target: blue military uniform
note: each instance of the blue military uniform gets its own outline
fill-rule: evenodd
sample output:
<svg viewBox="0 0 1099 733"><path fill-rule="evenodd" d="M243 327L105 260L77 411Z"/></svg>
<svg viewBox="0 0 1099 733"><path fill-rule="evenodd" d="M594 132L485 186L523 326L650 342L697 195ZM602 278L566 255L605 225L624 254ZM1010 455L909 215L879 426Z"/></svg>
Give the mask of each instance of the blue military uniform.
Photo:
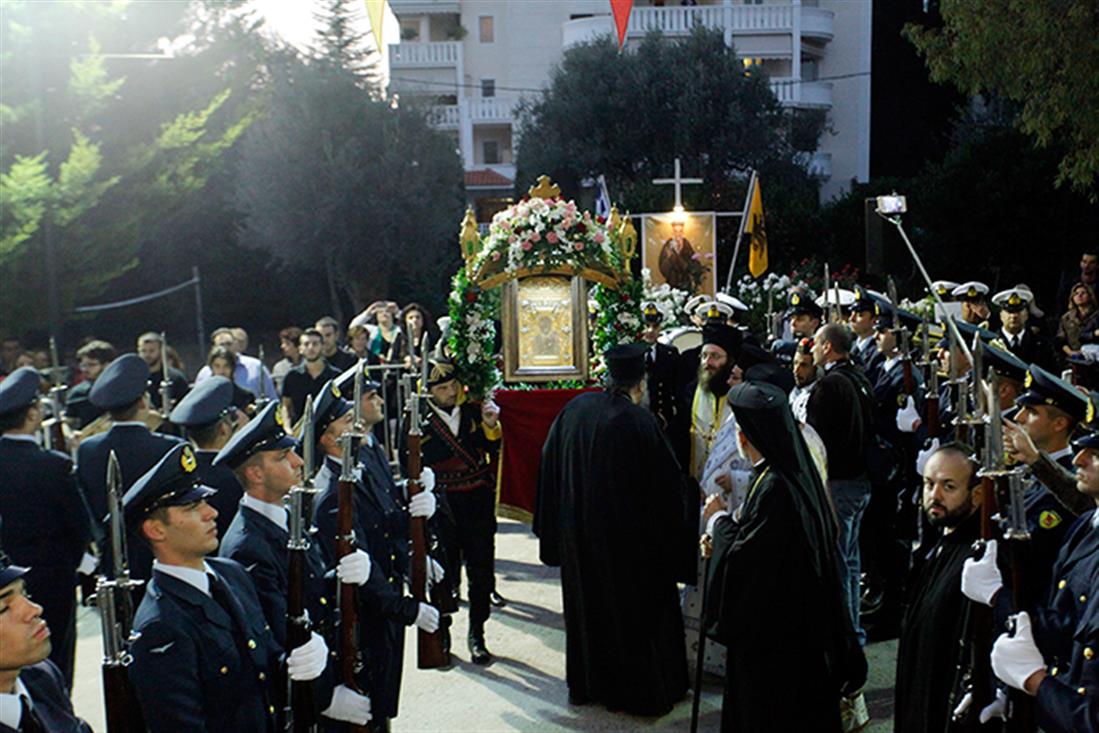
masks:
<svg viewBox="0 0 1099 733"><path fill-rule="evenodd" d="M357 546L371 555L372 567L370 579L359 591L359 648L364 654L365 662L360 682L371 698L374 720L397 716L403 660L404 629L416 621L419 604L414 598L404 595L404 583L409 571L408 514L387 490L364 477L362 469L356 469L353 526ZM342 465L329 455L316 475L316 486L319 491L314 510L314 523L328 566L335 566L337 559L338 484ZM339 388L330 380L319 393L314 412L314 431L318 439L332 421L347 413L352 408L341 396Z"/></svg>
<svg viewBox="0 0 1099 733"><path fill-rule="evenodd" d="M50 657L62 671L67 684L71 687L74 665L77 568L91 538L90 516L74 479L72 463L65 454L41 449L30 435L6 434L0 440L0 517L5 518L4 545L14 562L30 568L25 579L29 592L44 606L43 616L52 630L52 651ZM13 415L38 401L39 376L33 368L23 367L0 383L0 416Z"/></svg>
<svg viewBox="0 0 1099 733"><path fill-rule="evenodd" d="M210 558L205 561L207 593L173 573L173 566L157 566L133 621L134 640L129 648L134 660L128 670L147 723L153 733L197 730L275 732L277 696L285 685L281 647L276 643L250 578L242 567L229 559ZM127 524L136 534L149 513L159 507L190 504L210 496L214 491L198 483L193 448L185 444L176 446L133 485L122 500Z"/></svg>
<svg viewBox="0 0 1099 733"><path fill-rule="evenodd" d="M107 505L106 471L110 452L115 451L121 472L122 490L126 491L136 480L148 471L169 451L183 442L180 438L152 433L143 423L116 423L106 433L90 437L81 443L77 452L77 479L91 509L93 517L103 522L104 536L109 536L106 525ZM149 368L137 354L125 354L111 362L96 381L91 393L92 403L107 410L124 409L144 396ZM135 539L129 543L131 578L146 580L151 576L152 555L145 543ZM112 565L108 546L103 549L101 566L110 572Z"/></svg>
<svg viewBox="0 0 1099 733"><path fill-rule="evenodd" d="M171 422L185 428L189 437L194 441L194 433L210 429L223 420L232 420L235 415L233 382L223 377L215 376L204 381L189 392L172 411L170 417ZM196 450L197 470L201 483L218 491L207 502L218 511L217 524L219 537L224 537L236 513L244 490L231 469L224 465L214 465L218 451L201 449L195 440Z"/></svg>
<svg viewBox="0 0 1099 733"><path fill-rule="evenodd" d="M853 344L850 357L852 361L861 366L872 384L877 380L877 371L884 359L883 355L877 350L875 340L872 335L865 338L856 338ZM854 301L845 309L849 315L862 312L868 312L875 313L879 298L861 285L856 285L854 289Z"/></svg>
<svg viewBox="0 0 1099 733"><path fill-rule="evenodd" d="M279 646L286 647L289 562L288 542L289 536L285 508L273 507L275 516L284 521L278 522L247 503L241 506L220 543L219 556L235 560L246 569L254 584L267 621ZM271 402L230 440L216 456L214 468L230 472L259 451L274 451L295 447L298 442L288 435L282 423L278 403ZM319 542L313 537L306 553L305 584L305 601L313 626L323 634L330 629L337 606L332 579L326 579L324 558Z"/></svg>

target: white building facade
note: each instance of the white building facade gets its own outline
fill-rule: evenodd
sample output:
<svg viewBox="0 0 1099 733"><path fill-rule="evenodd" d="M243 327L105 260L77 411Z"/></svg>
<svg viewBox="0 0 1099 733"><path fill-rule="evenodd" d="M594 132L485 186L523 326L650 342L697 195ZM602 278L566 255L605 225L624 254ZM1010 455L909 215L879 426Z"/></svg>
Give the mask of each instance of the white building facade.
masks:
<svg viewBox="0 0 1099 733"><path fill-rule="evenodd" d="M609 0L389 0L401 28L401 40L388 48L390 90L404 99L419 98L430 105L433 125L454 135L464 160L467 192L480 222L485 222L512 197L517 124L513 110L522 96L532 97L549 84L549 75L569 47L615 33ZM696 24L720 30L744 60L761 66L769 75L775 96L786 107L826 110L828 124L815 155L805 157L805 166L822 181L822 201L846 192L852 180L865 181L869 177L871 0L697 0L697 4L683 5L680 0L635 0L627 31L627 48L655 29L672 38L686 36Z"/></svg>

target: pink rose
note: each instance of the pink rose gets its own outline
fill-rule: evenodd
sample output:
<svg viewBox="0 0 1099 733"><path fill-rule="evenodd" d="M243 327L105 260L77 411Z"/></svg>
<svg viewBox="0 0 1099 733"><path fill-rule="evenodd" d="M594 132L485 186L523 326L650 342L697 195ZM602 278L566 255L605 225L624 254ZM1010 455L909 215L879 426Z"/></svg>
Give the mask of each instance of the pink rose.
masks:
<svg viewBox="0 0 1099 733"><path fill-rule="evenodd" d="M513 244L517 242L518 241L518 237L514 234L513 234L509 236L508 240L509 244Z"/></svg>
<svg viewBox="0 0 1099 733"><path fill-rule="evenodd" d="M578 251L582 251L584 248L584 243L581 241L577 241L574 245L574 249Z"/></svg>
<svg viewBox="0 0 1099 733"><path fill-rule="evenodd" d="M594 235L593 240L598 244L602 244L605 238L602 232L597 231Z"/></svg>
<svg viewBox="0 0 1099 733"><path fill-rule="evenodd" d="M541 239L541 235L538 231L533 231L530 236L530 240L533 242L539 242Z"/></svg>
<svg viewBox="0 0 1099 733"><path fill-rule="evenodd" d="M547 241L551 244L556 244L558 241L558 235L552 231L547 233L546 237Z"/></svg>
<svg viewBox="0 0 1099 733"><path fill-rule="evenodd" d="M524 251L528 251L532 248L533 244L529 241L523 241L521 245L521 247Z"/></svg>
<svg viewBox="0 0 1099 733"><path fill-rule="evenodd" d="M492 258L494 261L498 261L500 259L501 255L500 251L494 251L492 254Z"/></svg>

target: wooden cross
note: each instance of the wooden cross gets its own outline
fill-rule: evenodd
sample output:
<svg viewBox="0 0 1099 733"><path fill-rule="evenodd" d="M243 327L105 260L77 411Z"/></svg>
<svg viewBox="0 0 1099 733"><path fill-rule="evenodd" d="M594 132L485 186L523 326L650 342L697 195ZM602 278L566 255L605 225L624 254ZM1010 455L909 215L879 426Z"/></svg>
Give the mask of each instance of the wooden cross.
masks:
<svg viewBox="0 0 1099 733"><path fill-rule="evenodd" d="M675 189L675 206L677 211L682 211L681 194L681 186L687 184L687 185L702 184L704 179L698 178L682 178L680 158L676 157L674 167L675 174L673 178L652 179L653 185L674 185Z"/></svg>

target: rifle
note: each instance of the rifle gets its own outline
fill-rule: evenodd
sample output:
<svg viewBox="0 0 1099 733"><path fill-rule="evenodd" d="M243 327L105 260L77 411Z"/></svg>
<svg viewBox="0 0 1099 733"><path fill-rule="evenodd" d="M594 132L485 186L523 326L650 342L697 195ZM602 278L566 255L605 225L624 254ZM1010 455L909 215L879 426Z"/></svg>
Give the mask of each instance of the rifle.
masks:
<svg viewBox="0 0 1099 733"><path fill-rule="evenodd" d="M50 335L49 346L51 360L50 377L51 386L49 390L47 400L50 406L51 417L43 421L42 426L44 447L48 450L55 450L65 453L66 449L62 403L60 394L67 390L67 386L62 382L61 373L65 370L61 368L55 336Z"/></svg>
<svg viewBox="0 0 1099 733"><path fill-rule="evenodd" d="M354 390L353 423L351 430L342 434L338 440L341 448L342 468L338 486L337 550L337 561L357 550L353 525L354 505L354 496L356 484L354 450L355 441L364 437L359 430L362 424L362 389L363 371L361 360L356 369ZM363 666L361 652L358 648L357 595L355 586L338 583L339 609L339 650L341 683L356 693L363 694L356 679ZM349 724L347 730L353 733L366 733L370 727Z"/></svg>
<svg viewBox="0 0 1099 733"><path fill-rule="evenodd" d="M891 275L887 280L888 296L892 306L892 322L891 326L900 352L903 375L903 390L906 395L915 395L916 385L913 374L910 354L909 335L907 329L901 325L899 317L899 302L895 283Z"/></svg>
<svg viewBox="0 0 1099 733"><path fill-rule="evenodd" d="M258 347L257 356L260 363L259 378L258 386L259 390L255 404L255 414L257 414L272 400L268 398L266 392L267 384L265 358L265 350L261 343Z"/></svg>
<svg viewBox="0 0 1099 733"><path fill-rule="evenodd" d="M928 439L934 439L938 434L940 426L939 384L938 361L931 356L930 343L931 337L929 324L925 316L922 325L922 357L921 365L926 370L925 387L924 391L925 397L927 428Z"/></svg>
<svg viewBox="0 0 1099 733"><path fill-rule="evenodd" d="M410 535L412 548L410 585L413 597L422 604L428 602L428 584L426 576L426 568L429 558L427 549L426 522L425 517L410 517ZM424 490L421 480L421 451L420 392L415 390L410 393L409 410L410 415L407 439L407 491L410 499ZM432 633L420 629L418 633L417 656L417 668L422 669L434 669L444 667L447 663L443 645L443 631L441 627Z"/></svg>
<svg viewBox="0 0 1099 733"><path fill-rule="evenodd" d="M311 627L305 604L305 574L310 543L307 527L311 513L311 502L315 489L312 481L314 466L313 404L311 396L307 396L304 413L305 427L303 435L303 480L300 486L293 486L288 494L289 514L289 537L287 547L289 553L287 611L287 649L291 650L308 642L311 636ZM312 681L295 682L288 679L284 723L284 730L290 733L309 733L317 728L314 685Z"/></svg>
<svg viewBox="0 0 1099 733"><path fill-rule="evenodd" d="M159 391L161 406L161 413L165 421L168 420L172 409L172 393L171 389L173 385L170 374L168 363L168 355L166 337L166 332L161 332L161 381L159 387Z"/></svg>
<svg viewBox="0 0 1099 733"><path fill-rule="evenodd" d="M956 428L956 441L968 444L972 421L969 415L969 380L962 375L956 357L960 343L957 338L954 330L949 330L950 358L950 377L949 384L955 388L955 416L952 423Z"/></svg>
<svg viewBox="0 0 1099 733"><path fill-rule="evenodd" d="M131 627L133 616L132 589L139 587L144 581L131 579L129 573L121 499L121 473L115 451L109 453L107 476L107 492L113 560L114 579L110 579L102 575L98 578L94 600L100 612L104 651L102 671L107 729L109 733L142 733L146 730L139 703L126 670L133 660L125 645L131 640Z"/></svg>
<svg viewBox="0 0 1099 733"><path fill-rule="evenodd" d="M827 261L824 265L824 280L823 284L824 312L825 321L829 323L835 322L835 315L832 305L830 301L831 285L830 269Z"/></svg>

